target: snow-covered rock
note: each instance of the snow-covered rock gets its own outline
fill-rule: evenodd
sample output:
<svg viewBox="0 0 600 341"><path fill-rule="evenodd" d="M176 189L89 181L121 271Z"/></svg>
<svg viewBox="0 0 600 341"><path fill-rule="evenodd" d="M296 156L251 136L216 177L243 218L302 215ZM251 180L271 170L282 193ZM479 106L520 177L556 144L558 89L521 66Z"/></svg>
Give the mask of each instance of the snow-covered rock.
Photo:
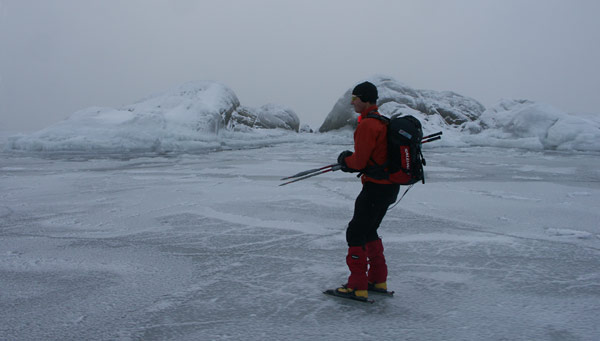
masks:
<svg viewBox="0 0 600 341"><path fill-rule="evenodd" d="M297 131L298 133L300 125L300 121L296 113L291 109L282 105L271 104L267 104L260 108L259 116L259 122L266 128L272 129L275 128L280 128Z"/></svg>
<svg viewBox="0 0 600 341"><path fill-rule="evenodd" d="M216 149L228 144L222 140L231 141L231 145L240 145L239 139L249 139L248 133L256 132L253 128L280 128L298 132L300 123L298 116L289 108L272 104L266 105L256 110L240 106L238 98L230 88L218 82L206 81L197 81L187 83L159 94L150 96L136 103L118 108L98 107L89 108L76 112L65 120L32 134L10 137L5 148L10 150L68 152L141 153L191 152L201 150ZM266 134L256 133L253 142L268 137L277 137L284 133L273 132ZM234 131L244 133L233 136Z"/></svg>
<svg viewBox="0 0 600 341"><path fill-rule="evenodd" d="M293 110L281 105L270 104L257 108L241 106L234 92L225 85L215 82L189 82L157 95L151 96L136 103L118 108L92 107L75 113L65 120L32 134L7 137L0 136L0 144L6 151L43 152L132 155L137 154L191 153L227 149L253 148L280 143L297 142L305 138L318 139L325 143L347 144L352 140L351 127L356 124L356 116L350 104L351 88L339 99L319 131L336 131L328 134L317 134L309 137L296 131L311 132L310 126L301 126L298 117ZM600 152L600 114L570 114L546 104L523 100L502 100L484 111L483 106L476 101L450 92L435 92L413 89L389 78L379 77L372 80L378 85L380 96L380 111L387 116L410 114L420 119L425 134L443 131L442 139L424 148L482 146L515 148L535 150L559 150Z"/></svg>
<svg viewBox="0 0 600 341"><path fill-rule="evenodd" d="M306 124L301 125L301 126L299 131L305 133L312 133L314 132L310 125Z"/></svg>
<svg viewBox="0 0 600 341"><path fill-rule="evenodd" d="M231 89L217 82L201 81L197 82L189 82L159 94L148 97L136 103L118 108L109 108L93 107L79 111L62 121L32 134L17 136L9 139L8 148L15 150L46 151L88 151L111 152L157 152L182 149L184 143L187 148L214 143L210 136L217 134L224 125L223 117L231 114L240 105L237 97Z"/></svg>
<svg viewBox="0 0 600 341"><path fill-rule="evenodd" d="M436 142L435 146L485 146L545 150L600 151L600 115L588 114L568 114L548 104L524 100L501 100L496 104L487 109L478 101L449 91L441 92L426 90L417 90L388 77L378 76L369 80L378 87L379 95L378 105L381 113L389 117L396 115L413 115L421 121L425 133L432 133L442 130L444 134L441 141ZM348 89L338 100L320 128L320 133L355 126L357 116L350 103L352 89Z"/></svg>
<svg viewBox="0 0 600 341"><path fill-rule="evenodd" d="M229 129L246 131L249 128L253 128L274 129L279 128L298 132L300 127L300 121L296 113L291 109L282 105L269 104L256 108L241 106L234 112L230 116L226 117L226 122Z"/></svg>
<svg viewBox="0 0 600 341"><path fill-rule="evenodd" d="M387 116L410 113L412 114L421 113L417 116L428 117L434 120L436 116L441 117L445 124L456 126L475 120L484 112L485 108L482 104L475 100L449 91L441 92L430 90L417 90L410 87L389 77L377 76L368 80L377 86L379 94L378 104L382 113ZM319 129L320 132L324 132L339 129L345 126L355 126L357 115L350 104L352 88L349 88L336 103Z"/></svg>
<svg viewBox="0 0 600 341"><path fill-rule="evenodd" d="M478 121L465 125L466 130L477 135L473 138L464 137L481 145L490 145L513 147L523 147L531 149L600 151L600 125L597 120L592 120L583 116L566 113L548 104L524 100L508 100L504 99L487 109L480 117Z"/></svg>

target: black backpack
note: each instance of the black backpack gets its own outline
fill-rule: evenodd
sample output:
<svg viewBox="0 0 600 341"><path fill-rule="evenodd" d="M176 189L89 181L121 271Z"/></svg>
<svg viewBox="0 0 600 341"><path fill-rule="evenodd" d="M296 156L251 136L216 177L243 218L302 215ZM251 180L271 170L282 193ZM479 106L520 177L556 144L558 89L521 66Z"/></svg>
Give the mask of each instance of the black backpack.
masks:
<svg viewBox="0 0 600 341"><path fill-rule="evenodd" d="M422 126L419 120L411 115L401 116L393 116L391 119L381 115L370 113L365 118L371 118L378 119L384 122L387 126L388 160L382 165L378 165L370 166L363 170L364 174L375 179L387 179L394 183L402 185L411 185L419 181L425 183L423 167L426 163L421 150L423 135Z"/></svg>

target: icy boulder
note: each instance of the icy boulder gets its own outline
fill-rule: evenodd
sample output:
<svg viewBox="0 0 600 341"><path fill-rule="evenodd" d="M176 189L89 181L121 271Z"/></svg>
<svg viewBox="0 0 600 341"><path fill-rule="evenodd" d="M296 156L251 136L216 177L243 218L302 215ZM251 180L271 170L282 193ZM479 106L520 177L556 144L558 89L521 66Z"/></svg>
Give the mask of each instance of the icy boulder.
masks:
<svg viewBox="0 0 600 341"><path fill-rule="evenodd" d="M476 135L471 140L477 144L535 149L556 150L600 151L600 122L578 115L568 114L548 104L524 100L502 100L486 110L481 116L478 122L473 122L479 125L475 130L472 126L466 126Z"/></svg>
<svg viewBox="0 0 600 341"><path fill-rule="evenodd" d="M314 132L310 125L306 124L301 125L301 126L299 131L305 133L314 133Z"/></svg>
<svg viewBox="0 0 600 341"><path fill-rule="evenodd" d="M46 151L68 151L72 152L83 151L110 152L159 152L163 151L204 149L218 143L214 137L224 125L223 117L230 116L240 104L234 92L226 86L216 82L201 81L189 82L160 94L151 96L136 103L119 108L104 108L94 107L85 109L75 113L65 120L32 134L13 137L8 141L8 148L15 150Z"/></svg>
<svg viewBox="0 0 600 341"><path fill-rule="evenodd" d="M438 121L438 117L448 125L457 126L476 119L484 112L485 108L482 104L475 100L450 91L442 92L430 90L417 90L388 77L378 76L368 80L377 86L379 94L378 103L381 113L387 116L410 113L417 113L426 120ZM352 88L349 88L336 103L319 129L320 133L341 128L345 126L355 126L357 115L350 104Z"/></svg>
<svg viewBox="0 0 600 341"><path fill-rule="evenodd" d="M357 114L355 114L352 107L350 103L351 99L351 93L352 89L348 89L344 94L336 103L330 112L327 116L319 129L319 132L327 132L333 130L339 129L348 126L352 126L356 124L356 120Z"/></svg>
<svg viewBox="0 0 600 341"><path fill-rule="evenodd" d="M280 128L297 131L298 133L300 125L300 121L297 115L294 111L287 107L279 105L273 104L268 104L261 107L258 118L260 123L266 128L272 129L273 128Z"/></svg>
<svg viewBox="0 0 600 341"><path fill-rule="evenodd" d="M217 133L224 125L223 117L230 115L240 104L238 98L230 88L218 82L206 81L187 82L162 94L152 96L137 103L123 108L132 112L141 112L141 116L148 115L157 115L164 118L168 125L190 128L198 132L207 133Z"/></svg>
<svg viewBox="0 0 600 341"><path fill-rule="evenodd" d="M273 104L268 104L258 108L241 106L234 112L230 115L226 117L226 122L229 129L241 131L247 130L250 128L273 129L279 128L298 132L300 127L300 121L296 113L291 109L284 106Z"/></svg>

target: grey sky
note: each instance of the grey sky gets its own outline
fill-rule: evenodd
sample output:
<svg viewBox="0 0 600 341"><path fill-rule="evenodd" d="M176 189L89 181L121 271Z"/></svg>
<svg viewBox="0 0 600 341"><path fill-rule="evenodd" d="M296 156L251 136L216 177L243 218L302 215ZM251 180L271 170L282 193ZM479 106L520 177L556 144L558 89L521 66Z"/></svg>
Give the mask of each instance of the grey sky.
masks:
<svg viewBox="0 0 600 341"><path fill-rule="evenodd" d="M415 88L455 91L490 105L502 98L525 98L549 103L568 112L599 112L595 103L600 91L600 0L416 0L412 1L372 0L197 0L0 0L0 130L29 131L40 129L64 118L80 109L92 106L120 106L191 80L217 80L231 87L244 105L259 106L268 103L284 104L296 111L302 122L317 128L342 93L365 78L377 74L389 75Z"/></svg>

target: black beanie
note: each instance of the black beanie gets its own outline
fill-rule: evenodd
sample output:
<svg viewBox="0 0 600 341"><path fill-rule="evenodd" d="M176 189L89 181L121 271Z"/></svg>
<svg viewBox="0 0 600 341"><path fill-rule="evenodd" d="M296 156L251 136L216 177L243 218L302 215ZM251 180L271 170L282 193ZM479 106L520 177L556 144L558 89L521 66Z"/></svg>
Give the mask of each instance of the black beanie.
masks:
<svg viewBox="0 0 600 341"><path fill-rule="evenodd" d="M375 85L369 82L364 82L359 84L353 89L352 94L360 98L362 102L367 102L375 104L378 98L378 93L377 89Z"/></svg>

